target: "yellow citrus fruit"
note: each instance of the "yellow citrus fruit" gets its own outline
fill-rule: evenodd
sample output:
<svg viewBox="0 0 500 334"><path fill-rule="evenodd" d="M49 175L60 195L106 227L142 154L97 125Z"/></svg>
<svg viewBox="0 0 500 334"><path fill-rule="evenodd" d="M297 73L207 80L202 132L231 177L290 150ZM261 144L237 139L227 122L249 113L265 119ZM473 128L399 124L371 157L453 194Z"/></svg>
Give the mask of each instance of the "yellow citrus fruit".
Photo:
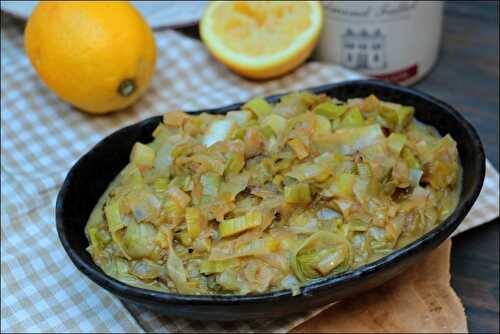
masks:
<svg viewBox="0 0 500 334"><path fill-rule="evenodd" d="M121 109L130 105L138 99L148 87L155 68L156 58L156 47L152 31L139 12L126 2L104 1L42 1L37 5L26 26L24 41L27 54L38 74L51 90L62 99L87 112L102 113Z"/></svg>
<svg viewBox="0 0 500 334"><path fill-rule="evenodd" d="M202 39L214 57L234 71L246 77L257 79L265 79L275 77L290 71L302 63L309 56L317 42L323 23L323 14L321 4L317 1L214 1L207 6L200 23L200 31Z"/></svg>

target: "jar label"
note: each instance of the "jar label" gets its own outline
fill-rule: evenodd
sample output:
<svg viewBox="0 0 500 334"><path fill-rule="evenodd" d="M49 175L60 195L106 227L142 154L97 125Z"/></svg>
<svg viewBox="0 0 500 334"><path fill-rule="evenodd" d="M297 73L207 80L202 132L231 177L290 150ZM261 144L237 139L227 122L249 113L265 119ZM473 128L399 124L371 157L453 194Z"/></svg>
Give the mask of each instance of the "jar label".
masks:
<svg viewBox="0 0 500 334"><path fill-rule="evenodd" d="M442 7L442 1L430 1L426 2L412 1L322 1L325 11L325 23L315 55L316 59L336 63L366 75L401 83L406 83L408 79L415 81L429 70L436 59L441 35Z"/></svg>
<svg viewBox="0 0 500 334"><path fill-rule="evenodd" d="M406 68L396 71L389 73L382 74L376 75L371 75L375 78L392 82L397 82L395 83L407 81L412 78L418 74L418 64L414 64Z"/></svg>

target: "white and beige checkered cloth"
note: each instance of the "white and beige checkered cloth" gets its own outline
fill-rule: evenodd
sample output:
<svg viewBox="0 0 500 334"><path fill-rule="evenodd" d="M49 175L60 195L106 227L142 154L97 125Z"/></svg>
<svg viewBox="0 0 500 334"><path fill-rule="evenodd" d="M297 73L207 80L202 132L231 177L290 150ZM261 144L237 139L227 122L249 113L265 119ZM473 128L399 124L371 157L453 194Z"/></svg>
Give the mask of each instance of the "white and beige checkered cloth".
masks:
<svg viewBox="0 0 500 334"><path fill-rule="evenodd" d="M360 77L356 74L336 66L311 62L284 78L265 83L249 82L234 75L213 60L200 43L171 31L157 32L156 37L159 52L156 75L151 88L141 101L129 110L105 116L92 116L76 111L53 95L38 79L23 51L21 25L2 14L1 37L1 231L1 332L169 332L192 331L241 332L286 332L321 311L316 310L309 313L277 320L224 323L190 321L159 316L122 303L82 275L72 264L58 241L54 220L55 196L67 172L76 160L107 134L127 124L177 108L188 110L215 107L245 100L255 95L266 95ZM488 162L486 180L480 198L459 230L476 226L497 217L499 213L498 174Z"/></svg>

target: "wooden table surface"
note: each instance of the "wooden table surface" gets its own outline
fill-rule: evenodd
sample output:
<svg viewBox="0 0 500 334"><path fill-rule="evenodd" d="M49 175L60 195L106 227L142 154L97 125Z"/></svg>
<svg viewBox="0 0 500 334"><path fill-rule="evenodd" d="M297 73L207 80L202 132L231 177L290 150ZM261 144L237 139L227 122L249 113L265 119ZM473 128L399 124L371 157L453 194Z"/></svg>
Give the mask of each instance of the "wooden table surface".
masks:
<svg viewBox="0 0 500 334"><path fill-rule="evenodd" d="M437 97L449 103L462 113L478 130L488 158L498 170L499 166L499 55L498 1L478 1L472 2L460 1L446 2L441 51L438 60L430 74L417 83L414 87ZM499 218L492 222L465 233L453 239L451 258L452 285L464 304L470 332L499 332ZM199 38L196 26L179 30L189 36Z"/></svg>

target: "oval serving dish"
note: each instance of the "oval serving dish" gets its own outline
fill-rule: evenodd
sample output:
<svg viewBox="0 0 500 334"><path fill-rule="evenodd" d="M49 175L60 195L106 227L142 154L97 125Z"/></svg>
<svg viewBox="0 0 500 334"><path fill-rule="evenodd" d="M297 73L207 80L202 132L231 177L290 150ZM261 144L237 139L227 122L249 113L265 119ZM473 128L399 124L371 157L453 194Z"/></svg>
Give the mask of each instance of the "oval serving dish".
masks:
<svg viewBox="0 0 500 334"><path fill-rule="evenodd" d="M131 149L136 141L151 142L152 132L162 120L161 116L153 117L119 130L106 137L80 159L70 170L58 195L56 206L56 221L59 238L65 250L76 267L91 280L125 301L170 315L200 320L216 320L227 321L279 317L331 303L373 288L398 275L448 238L466 216L480 192L485 174L485 158L483 148L476 131L453 107L426 94L410 89L372 80L357 80L307 89L315 94L323 93L342 100L374 94L382 100L415 107L415 118L424 123L433 126L443 135L449 133L456 141L463 170L461 194L457 208L444 222L414 242L377 261L368 264L346 273L321 280L304 286L300 295L293 296L290 290L252 295L183 295L147 290L130 286L108 276L95 264L86 249L88 243L83 231L89 216L100 197L113 179L128 162ZM221 108L197 111L193 114L204 112L222 114L239 109L242 102ZM277 102L281 94L267 98L271 102Z"/></svg>

